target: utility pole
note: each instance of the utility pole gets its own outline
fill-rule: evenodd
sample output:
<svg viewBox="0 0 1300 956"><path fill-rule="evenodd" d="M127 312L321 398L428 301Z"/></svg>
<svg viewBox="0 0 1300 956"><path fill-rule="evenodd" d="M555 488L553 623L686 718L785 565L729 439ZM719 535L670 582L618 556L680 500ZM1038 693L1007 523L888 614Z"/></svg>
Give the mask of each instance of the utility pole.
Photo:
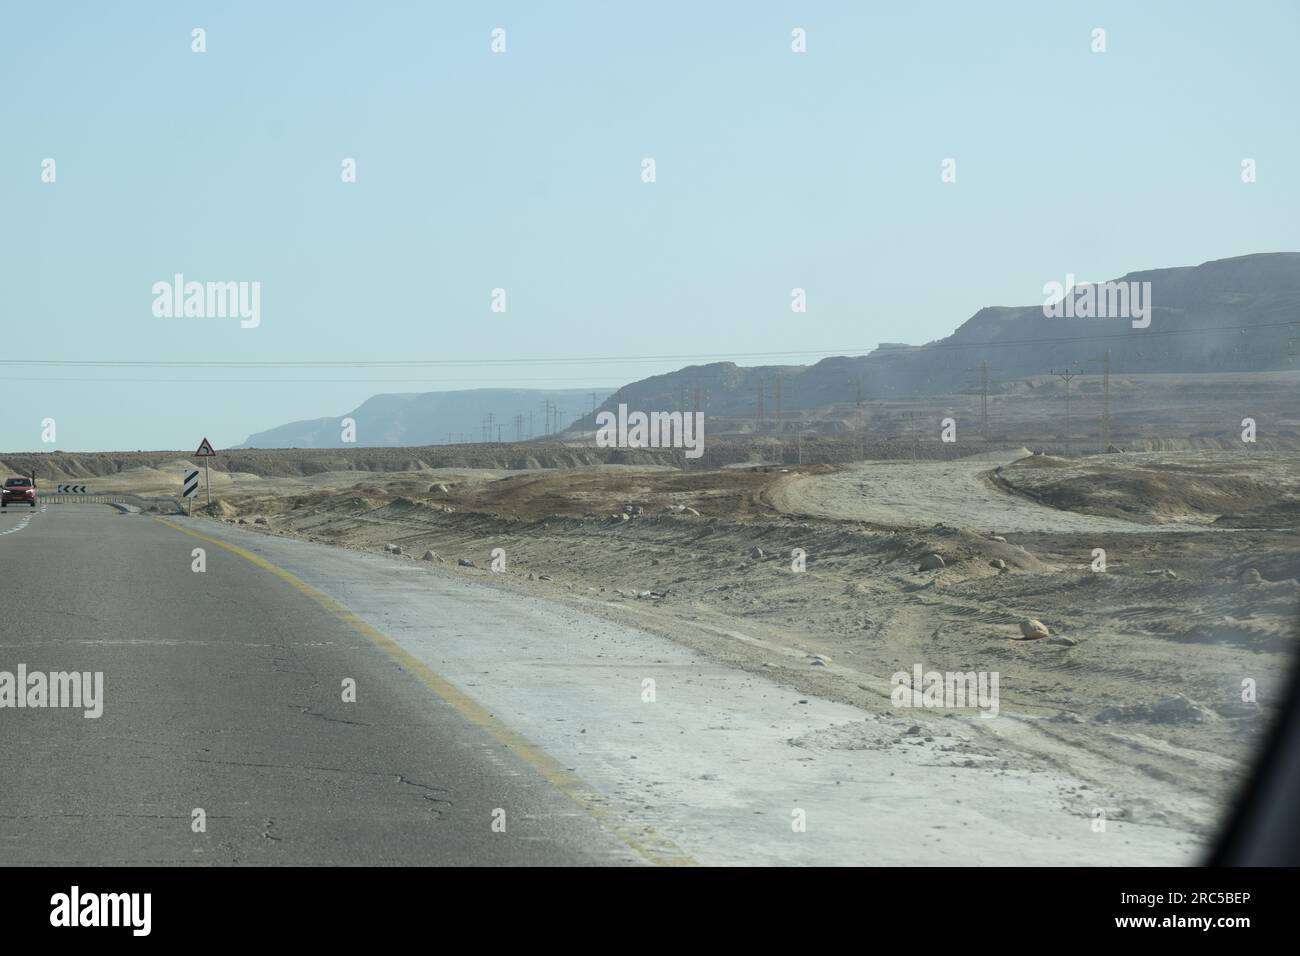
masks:
<svg viewBox="0 0 1300 956"><path fill-rule="evenodd" d="M915 461L918 459L919 447L919 443L917 435L915 416L915 412L909 412L908 416L910 424L910 429L912 437L912 460Z"/></svg>
<svg viewBox="0 0 1300 956"><path fill-rule="evenodd" d="M864 437L862 380L860 376L858 376L856 383L857 455L856 460L860 461L864 460Z"/></svg>
<svg viewBox="0 0 1300 956"><path fill-rule="evenodd" d="M1068 367L1063 371L1052 370L1052 374L1062 378L1065 384L1065 415L1066 425L1065 438L1067 455L1071 454L1071 444L1070 429L1071 425L1070 412L1070 382L1081 373ZM1075 368L1077 369L1077 362Z"/></svg>
<svg viewBox="0 0 1300 956"><path fill-rule="evenodd" d="M988 408L989 390L989 372L996 370L989 367L986 361L981 360L979 367L964 369L968 372L975 371L980 371L981 421L982 435L987 444L991 440Z"/></svg>
<svg viewBox="0 0 1300 956"><path fill-rule="evenodd" d="M692 416L692 422L699 418L699 414L701 410L701 387L697 384L693 388L694 396L694 410ZM689 466L689 461L683 452L683 470L687 470ZM702 434L702 429L696 432L697 438Z"/></svg>
<svg viewBox="0 0 1300 956"><path fill-rule="evenodd" d="M764 414L764 383L760 377L757 384L757 418L760 426L764 423L765 419Z"/></svg>
<svg viewBox="0 0 1300 956"><path fill-rule="evenodd" d="M1110 353L1108 349L1104 354L1103 363L1103 405L1102 428L1102 450L1103 454L1107 452L1111 446L1110 437Z"/></svg>
<svg viewBox="0 0 1300 956"><path fill-rule="evenodd" d="M988 367L986 361L981 361L980 367L981 375L981 412L982 434L987 444L989 440L988 407Z"/></svg>
<svg viewBox="0 0 1300 956"><path fill-rule="evenodd" d="M778 372L775 379L774 388L774 417L777 434L779 435L781 430L781 409L782 387L782 381L780 373Z"/></svg>
<svg viewBox="0 0 1300 956"><path fill-rule="evenodd" d="M530 409L529 416L529 421L528 436L529 440L532 440L534 436L533 417L534 412Z"/></svg>

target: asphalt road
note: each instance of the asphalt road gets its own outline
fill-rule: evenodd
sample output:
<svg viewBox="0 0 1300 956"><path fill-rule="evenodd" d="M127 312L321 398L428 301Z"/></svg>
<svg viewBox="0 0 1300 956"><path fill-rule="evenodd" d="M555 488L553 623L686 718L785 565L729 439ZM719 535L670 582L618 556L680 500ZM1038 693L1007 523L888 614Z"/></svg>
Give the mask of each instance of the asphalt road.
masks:
<svg viewBox="0 0 1300 956"><path fill-rule="evenodd" d="M103 672L103 716L87 719L79 709L0 707L0 864L568 864L637 862L640 858L528 762L429 688L417 674L335 613L263 567L217 547L206 546L206 572L192 571L192 550L205 544L146 516L123 516L107 506L50 505L43 510L7 509L0 513L0 672ZM356 681L356 703L343 702L344 680ZM195 810L203 810L205 829L196 833Z"/></svg>

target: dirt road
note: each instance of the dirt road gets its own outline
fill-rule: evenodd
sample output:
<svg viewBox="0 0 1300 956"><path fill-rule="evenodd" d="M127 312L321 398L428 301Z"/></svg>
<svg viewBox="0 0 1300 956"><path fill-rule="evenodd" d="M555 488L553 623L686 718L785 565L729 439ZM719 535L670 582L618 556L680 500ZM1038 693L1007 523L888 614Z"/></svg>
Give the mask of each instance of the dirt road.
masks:
<svg viewBox="0 0 1300 956"><path fill-rule="evenodd" d="M1020 456L1010 453L1002 456L978 456L952 461L878 461L847 466L845 470L819 475L789 475L765 493L770 504L783 513L809 517L860 521L883 527L929 527L941 523L979 533L1149 533L1153 531L1207 530L1193 525L1155 527L1112 518L1069 512L1047 507L995 487L988 476L998 465L1009 465Z"/></svg>

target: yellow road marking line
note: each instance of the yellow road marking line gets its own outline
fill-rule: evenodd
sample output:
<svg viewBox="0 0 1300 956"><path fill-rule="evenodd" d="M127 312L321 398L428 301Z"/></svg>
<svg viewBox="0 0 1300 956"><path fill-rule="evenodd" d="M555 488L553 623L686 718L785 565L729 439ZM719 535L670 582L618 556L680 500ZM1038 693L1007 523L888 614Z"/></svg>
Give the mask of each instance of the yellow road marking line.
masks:
<svg viewBox="0 0 1300 956"><path fill-rule="evenodd" d="M210 543L242 558L277 577L322 607L333 616L368 639L423 682L432 692L455 709L459 715L487 732L501 744L514 752L548 782L576 803L602 826L651 863L663 866L695 865L696 861L668 839L657 834L649 827L635 828L619 819L618 811L611 807L576 774L559 764L556 760L388 637L337 601L269 561L241 547L157 517L157 521L172 529Z"/></svg>

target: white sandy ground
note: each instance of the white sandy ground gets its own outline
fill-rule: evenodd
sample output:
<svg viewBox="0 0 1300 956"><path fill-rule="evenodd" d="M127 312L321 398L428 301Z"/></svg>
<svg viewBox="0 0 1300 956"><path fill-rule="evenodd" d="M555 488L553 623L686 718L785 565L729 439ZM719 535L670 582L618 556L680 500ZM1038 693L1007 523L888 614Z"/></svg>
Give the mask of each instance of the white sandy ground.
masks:
<svg viewBox="0 0 1300 956"><path fill-rule="evenodd" d="M850 465L841 471L820 475L792 475L767 494L773 506L786 513L811 517L854 520L887 527L928 527L939 523L980 533L1142 533L1210 530L1193 524L1145 525L1107 517L1076 513L1051 508L993 487L985 476L998 465L1009 465L1018 457L978 455L951 461L879 461Z"/></svg>
<svg viewBox="0 0 1300 956"><path fill-rule="evenodd" d="M1094 832L1091 812L1112 807L1105 796L1064 772L998 770L953 747L994 721L906 712L901 719L871 716L851 706L803 694L761 677L723 666L672 641L543 599L498 591L439 568L238 529L209 521L173 519L253 551L338 600L582 778L628 826L651 829L702 864L1001 864L1164 865L1194 862L1200 851L1199 838L1172 828L1108 818L1105 833ZM656 702L642 702L644 679L656 681ZM806 812L806 833L791 829L796 808ZM177 547L187 550L195 543L178 535Z"/></svg>

